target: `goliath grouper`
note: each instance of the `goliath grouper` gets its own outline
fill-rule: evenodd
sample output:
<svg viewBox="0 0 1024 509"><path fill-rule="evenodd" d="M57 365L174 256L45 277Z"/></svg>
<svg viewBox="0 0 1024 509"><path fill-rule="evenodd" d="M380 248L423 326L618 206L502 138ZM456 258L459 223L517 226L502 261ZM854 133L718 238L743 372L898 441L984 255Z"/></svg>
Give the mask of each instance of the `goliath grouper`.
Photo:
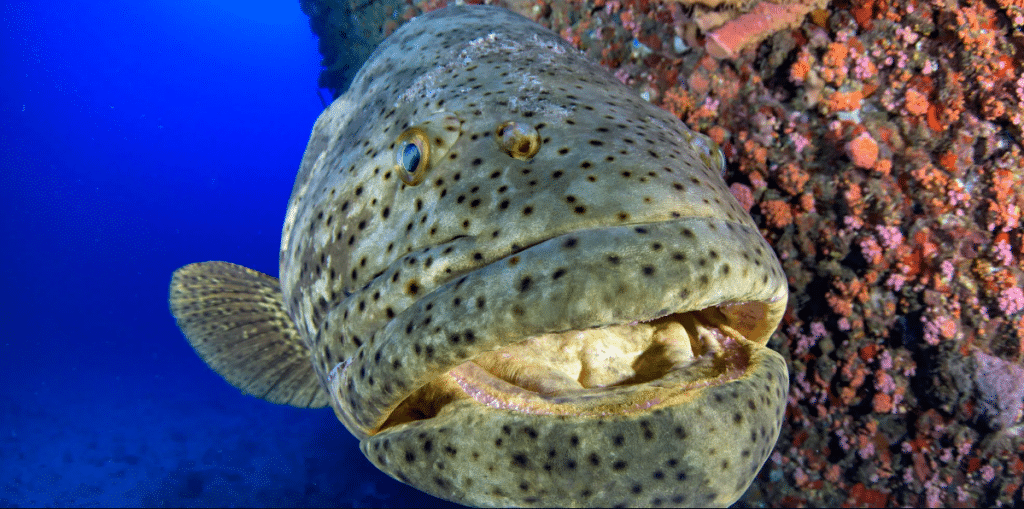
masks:
<svg viewBox="0 0 1024 509"><path fill-rule="evenodd" d="M459 5L423 15L402 26L375 51L347 90L316 121L288 204L280 253L280 280L224 261L199 263L176 270L170 286L170 310L197 353L233 386L269 401L303 407L331 406L372 463L394 478L442 498L473 505L726 505L744 493L775 444L784 414L789 375L783 357L765 346L785 310L788 284L774 253L720 177L724 158L713 142L642 99L553 33L524 18L495 7Z"/></svg>

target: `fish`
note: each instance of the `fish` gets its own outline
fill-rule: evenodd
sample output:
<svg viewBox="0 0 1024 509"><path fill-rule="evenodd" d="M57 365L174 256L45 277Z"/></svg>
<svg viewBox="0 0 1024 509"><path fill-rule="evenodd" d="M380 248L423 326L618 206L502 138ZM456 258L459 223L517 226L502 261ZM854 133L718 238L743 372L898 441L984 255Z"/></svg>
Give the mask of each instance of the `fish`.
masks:
<svg viewBox="0 0 1024 509"><path fill-rule="evenodd" d="M723 181L724 155L713 141L647 101L550 30L499 7L461 5L422 14L401 26L375 50L351 84L316 120L286 208L279 258L279 279L221 260L191 264L173 272L169 295L170 311L196 353L232 386L267 401L305 408L331 407L372 464L396 479L442 499L478 506L729 505L743 495L775 445L784 417L789 374L783 357L766 345L785 311L789 286L775 253Z"/></svg>

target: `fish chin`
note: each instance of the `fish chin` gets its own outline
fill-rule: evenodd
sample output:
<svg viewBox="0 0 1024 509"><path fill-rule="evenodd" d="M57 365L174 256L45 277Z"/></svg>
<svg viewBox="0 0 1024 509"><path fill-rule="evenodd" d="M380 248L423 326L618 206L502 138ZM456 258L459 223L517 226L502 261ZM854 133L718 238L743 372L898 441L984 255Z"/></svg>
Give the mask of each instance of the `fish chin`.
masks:
<svg viewBox="0 0 1024 509"><path fill-rule="evenodd" d="M690 401L700 389L724 384L742 377L749 368L750 348L762 348L725 323L724 316L716 307L705 310L672 314L647 321L582 330L544 334L481 355L456 367L415 392L398 406L380 429L429 418L446 411L449 404L467 399L483 407L537 415L586 416L630 415Z"/></svg>

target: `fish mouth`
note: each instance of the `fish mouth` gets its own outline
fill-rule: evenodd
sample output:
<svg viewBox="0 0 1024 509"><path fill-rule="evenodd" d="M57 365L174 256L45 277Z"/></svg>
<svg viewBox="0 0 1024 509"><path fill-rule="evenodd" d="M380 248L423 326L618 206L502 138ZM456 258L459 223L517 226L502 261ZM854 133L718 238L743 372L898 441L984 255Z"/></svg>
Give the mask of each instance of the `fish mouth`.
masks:
<svg viewBox="0 0 1024 509"><path fill-rule="evenodd" d="M676 405L698 397L703 389L730 383L757 369L751 360L764 346L785 312L788 285L777 259L756 228L716 218L686 217L657 223L600 227L559 235L492 262L438 286L379 329L348 362L336 366L324 381L337 416L357 436L363 438L466 409L468 404L480 412L508 412L538 416L594 416L635 413Z"/></svg>
<svg viewBox="0 0 1024 509"><path fill-rule="evenodd" d="M721 385L740 378L748 371L751 348L762 348L728 325L728 318L716 307L697 311L671 314L648 321L539 335L501 349L485 353L456 367L424 386L402 402L381 427L381 431L401 424L432 418L454 408L451 403L465 400L489 408L536 415L595 417L642 413L692 400L701 389ZM758 307L761 303L729 304L734 309L741 307Z"/></svg>

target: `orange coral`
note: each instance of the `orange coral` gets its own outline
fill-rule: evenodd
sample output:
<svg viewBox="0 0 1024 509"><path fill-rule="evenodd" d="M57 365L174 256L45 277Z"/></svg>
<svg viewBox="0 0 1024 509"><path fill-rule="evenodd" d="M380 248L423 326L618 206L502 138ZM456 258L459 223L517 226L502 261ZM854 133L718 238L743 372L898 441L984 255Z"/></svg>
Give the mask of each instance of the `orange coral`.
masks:
<svg viewBox="0 0 1024 509"><path fill-rule="evenodd" d="M801 84L805 80L808 73L811 69L811 57L806 48L802 48L797 58L790 67L790 78L794 83Z"/></svg>
<svg viewBox="0 0 1024 509"><path fill-rule="evenodd" d="M934 104L929 104L927 111L926 120L929 127L935 132L940 132L944 130L944 127L939 120L939 112L938 107Z"/></svg>
<svg viewBox="0 0 1024 509"><path fill-rule="evenodd" d="M891 396L881 393L876 393L873 398L873 408L876 413L888 413L892 411L892 400Z"/></svg>
<svg viewBox="0 0 1024 509"><path fill-rule="evenodd" d="M806 212L815 212L815 201L813 193L805 192L800 195L800 205L802 209Z"/></svg>
<svg viewBox="0 0 1024 509"><path fill-rule="evenodd" d="M849 48L841 43L835 42L829 44L828 49L823 58L823 63L828 66L835 67L842 65L849 54Z"/></svg>
<svg viewBox="0 0 1024 509"><path fill-rule="evenodd" d="M873 170L880 175L885 176L889 176L892 168L892 161L888 159L881 159L877 161L873 167Z"/></svg>
<svg viewBox="0 0 1024 509"><path fill-rule="evenodd" d="M854 164L859 167L867 169L873 167L878 159L879 149L877 142L865 131L846 145L847 152Z"/></svg>
<svg viewBox="0 0 1024 509"><path fill-rule="evenodd" d="M929 164L925 164L910 171L915 180L927 189L944 194L944 190L948 182L948 178L944 172L937 168Z"/></svg>
<svg viewBox="0 0 1024 509"><path fill-rule="evenodd" d="M811 177L806 172L801 169L799 165L793 163L789 163L780 168L779 173L779 185L788 193L792 195L800 194Z"/></svg>
<svg viewBox="0 0 1024 509"><path fill-rule="evenodd" d="M991 189L996 198L990 201L988 205L990 216L989 230L994 231L997 226L1001 226L1004 232L1020 226L1021 210L1020 203L1021 197L1016 197L1015 189L1019 189L1021 177L1014 172L1006 169L998 169L993 172Z"/></svg>
<svg viewBox="0 0 1024 509"><path fill-rule="evenodd" d="M853 215L858 216L863 214L865 205L862 200L862 195L861 188L855 184L850 184L843 194L847 204Z"/></svg>
<svg viewBox="0 0 1024 509"><path fill-rule="evenodd" d="M827 81L837 86L845 80L847 72L846 64L846 60L849 55L850 51L846 45L836 42L832 42L828 47L828 49L822 60L823 66L820 70L821 76Z"/></svg>
<svg viewBox="0 0 1024 509"><path fill-rule="evenodd" d="M742 165L746 165L752 169L764 170L767 165L768 149L764 146L751 139L747 139L743 144L744 151Z"/></svg>
<svg viewBox="0 0 1024 509"><path fill-rule="evenodd" d="M864 94L860 91L852 91L848 92L836 91L829 96L829 110L833 112L840 111L854 111L860 109Z"/></svg>
<svg viewBox="0 0 1024 509"><path fill-rule="evenodd" d="M769 200L761 203L760 207L762 211L766 216L767 221L770 226L781 229L792 223L793 219L792 212L789 205L785 202L780 200Z"/></svg>
<svg viewBox="0 0 1024 509"><path fill-rule="evenodd" d="M728 134L726 130L720 126L716 126L709 128L706 134L716 143L721 146L725 145L726 139Z"/></svg>
<svg viewBox="0 0 1024 509"><path fill-rule="evenodd" d="M694 109L694 104L693 98L689 93L678 86L674 86L663 93L662 106L678 117L682 117Z"/></svg>
<svg viewBox="0 0 1024 509"><path fill-rule="evenodd" d="M981 2L970 2L969 7L955 10L957 28L955 32L966 46L982 60L991 60L996 51L996 37L999 32L998 28L995 24L996 15L994 11L986 6Z"/></svg>
<svg viewBox="0 0 1024 509"><path fill-rule="evenodd" d="M905 93L905 103L907 111L915 115L923 115L928 111L929 103L925 95L912 88L908 88Z"/></svg>
<svg viewBox="0 0 1024 509"><path fill-rule="evenodd" d="M829 305L836 314L845 317L851 316L853 312L852 308L853 304L850 300L837 295L832 292L828 292L826 299Z"/></svg>

